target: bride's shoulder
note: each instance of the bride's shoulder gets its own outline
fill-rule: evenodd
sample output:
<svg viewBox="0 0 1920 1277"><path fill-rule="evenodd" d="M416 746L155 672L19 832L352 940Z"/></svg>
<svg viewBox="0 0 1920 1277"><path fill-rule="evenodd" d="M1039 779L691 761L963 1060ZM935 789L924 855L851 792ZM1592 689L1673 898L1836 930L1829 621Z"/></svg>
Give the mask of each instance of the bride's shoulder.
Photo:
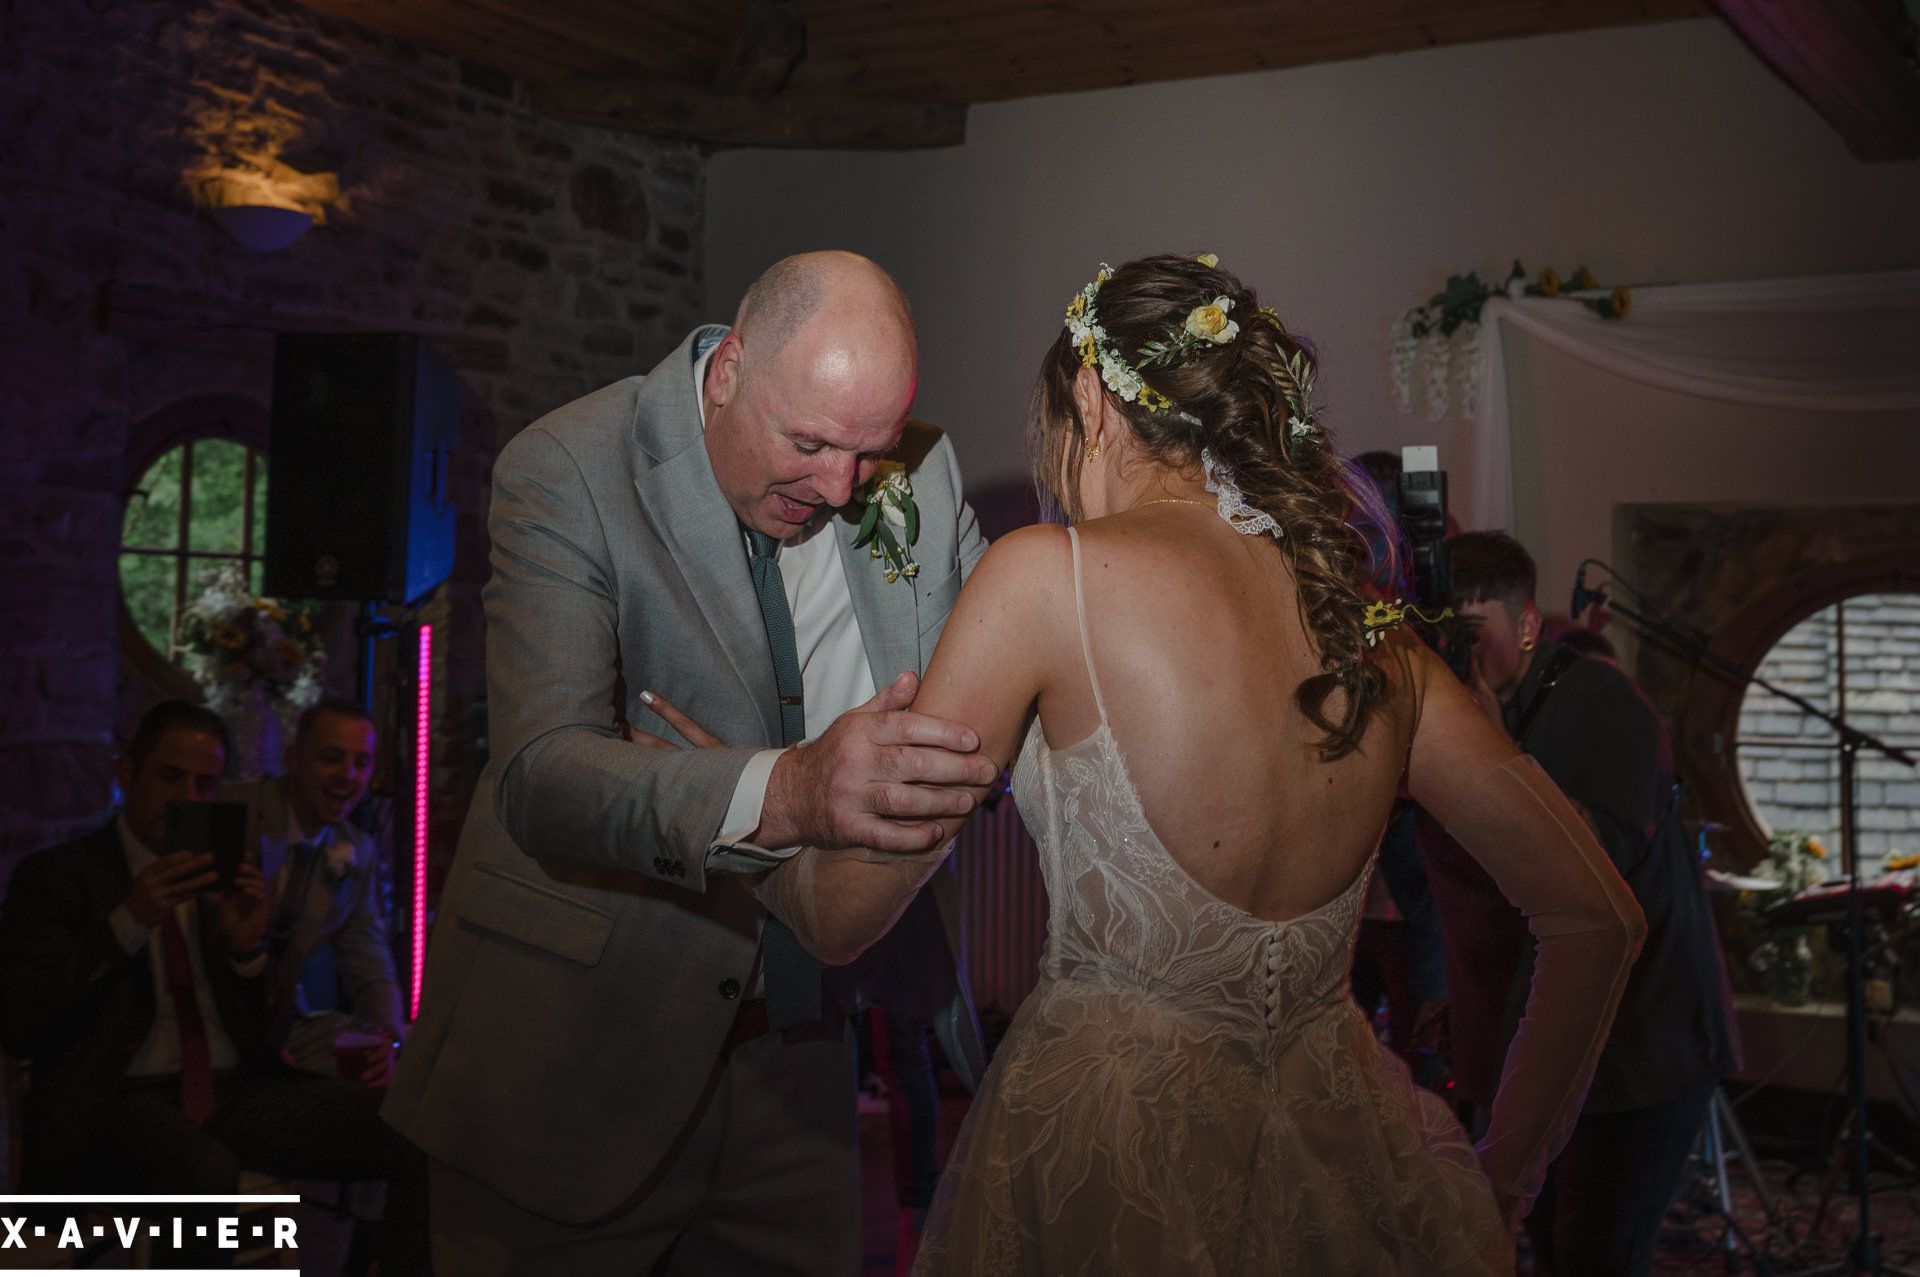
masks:
<svg viewBox="0 0 1920 1277"><path fill-rule="evenodd" d="M967 581L968 586L978 592L1010 592L1028 596L1040 595L1071 579L1071 545L1067 529L1057 524L1035 524L1015 530L993 541Z"/></svg>

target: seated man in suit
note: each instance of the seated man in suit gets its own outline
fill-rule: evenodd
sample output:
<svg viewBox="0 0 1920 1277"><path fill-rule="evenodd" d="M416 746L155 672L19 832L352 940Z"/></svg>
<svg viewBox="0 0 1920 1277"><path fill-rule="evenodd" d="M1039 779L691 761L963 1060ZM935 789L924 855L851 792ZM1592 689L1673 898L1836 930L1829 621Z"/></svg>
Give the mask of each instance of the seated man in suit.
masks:
<svg viewBox="0 0 1920 1277"><path fill-rule="evenodd" d="M302 975L323 950L332 958L329 979L337 973L352 1017L375 1027L381 1044L360 1080L370 1085L383 1086L392 1070L392 1045L404 1036L405 1022L384 905L377 846L348 818L368 792L377 740L371 715L355 702L327 698L303 711L285 755L286 775L230 785L223 796L249 805L248 846L255 851L268 894L268 1000L272 1043L302 1067L332 1073L334 1035L347 1021L347 1015L319 1013L334 1005L333 997L318 998L302 984Z"/></svg>
<svg viewBox="0 0 1920 1277"><path fill-rule="evenodd" d="M425 1271L424 1169L418 1153L377 1118L380 1092L351 1081L296 1072L280 1062L268 1043L265 885L257 866L243 863L230 890L216 890L211 855L184 850L163 854L168 803L213 798L225 767L229 735L223 719L202 706L167 700L143 717L116 772L126 800L120 815L87 836L28 857L16 869L0 909L0 1046L31 1063L32 1079L23 1114L23 1178L37 1191L232 1194L243 1168L295 1178L388 1180L391 1189L382 1270L386 1277Z"/></svg>

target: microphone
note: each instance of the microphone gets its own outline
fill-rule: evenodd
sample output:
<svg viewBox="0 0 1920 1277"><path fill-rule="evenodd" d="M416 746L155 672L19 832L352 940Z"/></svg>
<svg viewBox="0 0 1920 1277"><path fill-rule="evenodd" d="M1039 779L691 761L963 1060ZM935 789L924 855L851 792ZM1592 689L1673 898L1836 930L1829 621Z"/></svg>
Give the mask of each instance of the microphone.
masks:
<svg viewBox="0 0 1920 1277"><path fill-rule="evenodd" d="M1585 583L1587 565L1584 561L1577 570L1575 584L1572 592L1569 616L1576 619L1587 606L1594 604L1604 604L1606 600L1605 587L1589 590Z"/></svg>

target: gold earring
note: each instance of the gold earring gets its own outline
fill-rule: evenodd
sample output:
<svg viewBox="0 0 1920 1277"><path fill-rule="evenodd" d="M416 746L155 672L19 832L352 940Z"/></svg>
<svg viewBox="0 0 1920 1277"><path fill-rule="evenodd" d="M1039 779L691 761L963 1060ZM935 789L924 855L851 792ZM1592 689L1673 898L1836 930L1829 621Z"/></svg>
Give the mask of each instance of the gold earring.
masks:
<svg viewBox="0 0 1920 1277"><path fill-rule="evenodd" d="M1530 637L1522 637L1519 644L1520 649L1523 653L1533 651L1535 647L1535 640Z"/></svg>
<svg viewBox="0 0 1920 1277"><path fill-rule="evenodd" d="M1098 460L1101 454L1101 444L1096 440L1087 442L1084 448L1083 455L1084 461L1089 464Z"/></svg>

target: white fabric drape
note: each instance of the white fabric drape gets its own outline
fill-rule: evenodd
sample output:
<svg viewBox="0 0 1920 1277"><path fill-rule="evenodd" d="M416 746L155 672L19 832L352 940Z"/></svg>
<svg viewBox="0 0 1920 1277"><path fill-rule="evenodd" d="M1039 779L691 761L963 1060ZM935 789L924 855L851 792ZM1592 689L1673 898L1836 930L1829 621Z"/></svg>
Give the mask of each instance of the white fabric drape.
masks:
<svg viewBox="0 0 1920 1277"><path fill-rule="evenodd" d="M1674 392L1763 407L1846 412L1920 410L1920 269L1877 273L1712 284L1652 286L1633 289L1631 315L1623 321L1604 320L1574 298L1495 298L1482 310L1479 356L1483 362L1470 449L1473 460L1462 526L1488 528L1512 527L1512 443L1503 342L1515 330L1616 375Z"/></svg>

